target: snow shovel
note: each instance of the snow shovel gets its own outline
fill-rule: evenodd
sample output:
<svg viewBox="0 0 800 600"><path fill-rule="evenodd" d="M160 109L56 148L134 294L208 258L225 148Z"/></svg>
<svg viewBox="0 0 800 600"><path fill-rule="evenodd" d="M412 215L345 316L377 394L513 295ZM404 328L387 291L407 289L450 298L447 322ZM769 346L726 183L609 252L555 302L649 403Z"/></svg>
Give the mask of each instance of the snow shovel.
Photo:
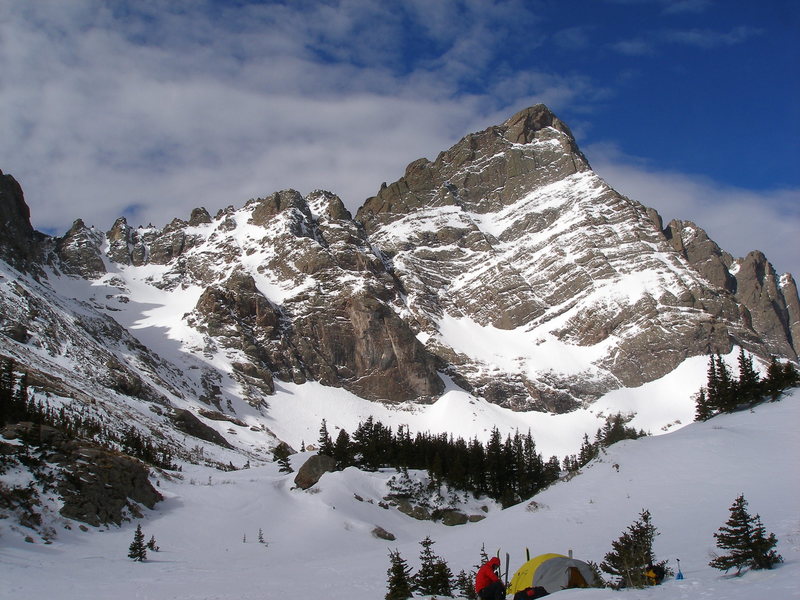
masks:
<svg viewBox="0 0 800 600"><path fill-rule="evenodd" d="M684 575L681 570L680 565L680 559L676 559L678 566L678 572L676 576L676 580L682 580L684 579Z"/></svg>

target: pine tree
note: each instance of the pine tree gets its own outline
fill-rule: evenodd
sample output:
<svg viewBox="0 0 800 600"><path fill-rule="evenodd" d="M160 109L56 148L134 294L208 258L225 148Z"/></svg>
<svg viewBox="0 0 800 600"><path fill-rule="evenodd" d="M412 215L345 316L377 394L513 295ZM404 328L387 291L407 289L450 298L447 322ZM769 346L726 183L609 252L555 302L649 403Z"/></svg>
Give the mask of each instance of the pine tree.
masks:
<svg viewBox="0 0 800 600"><path fill-rule="evenodd" d="M388 589L384 600L406 600L412 596L412 581L411 570L404 559L400 555L399 550L389 551L390 566L387 572L388 579L387 584Z"/></svg>
<svg viewBox="0 0 800 600"><path fill-rule="evenodd" d="M433 553L432 548L434 543L428 535L419 543L422 547L420 554L420 569L414 577L414 589L425 595L435 595L452 596L452 572L444 560Z"/></svg>
<svg viewBox="0 0 800 600"><path fill-rule="evenodd" d="M618 540L612 542L612 551L606 554L600 566L603 571L618 578L617 587L644 587L648 584L645 573L649 565L658 564L663 566L664 562L655 564L652 548L653 539L659 534L651 521L651 516L648 510L643 510L638 520L628 527L627 531L622 534Z"/></svg>
<svg viewBox="0 0 800 600"><path fill-rule="evenodd" d="M141 527L139 523L135 532L133 540L129 547L128 557L136 561L143 562L146 558L147 552L144 537Z"/></svg>
<svg viewBox="0 0 800 600"><path fill-rule="evenodd" d="M323 419L321 425L319 432L318 445L319 445L318 454L333 456L333 442L327 428L327 424L326 419Z"/></svg>
<svg viewBox="0 0 800 600"><path fill-rule="evenodd" d="M3 359L0 365L0 425L11 422L13 416L13 412L12 404L14 396L14 377L13 372L14 364L11 359Z"/></svg>
<svg viewBox="0 0 800 600"><path fill-rule="evenodd" d="M292 473L293 469L289 462L289 457L291 454L291 449L285 442L281 442L274 447L272 452L273 458L280 466L279 472L284 473Z"/></svg>
<svg viewBox="0 0 800 600"><path fill-rule="evenodd" d="M592 460L598 456L599 444L596 444L589 441L588 434L584 434L583 442L579 451L578 458L578 462L580 467L587 465Z"/></svg>
<svg viewBox="0 0 800 600"><path fill-rule="evenodd" d="M721 556L717 556L708 564L712 567L726 571L733 567L737 567L737 574L749 561L750 530L752 518L747 511L747 502L741 494L735 500L730 509L730 514L726 524L719 529L714 535L717 547L728 550L728 554Z"/></svg>
<svg viewBox="0 0 800 600"><path fill-rule="evenodd" d="M737 395L737 388L732 376L729 368L718 353L716 356L717 369L718 387L717 391L718 397L717 404L721 412L733 412L739 403Z"/></svg>
<svg viewBox="0 0 800 600"><path fill-rule="evenodd" d="M758 401L760 397L760 378L753 366L753 360L752 355L746 355L744 350L741 346L738 358L739 378L736 387L739 402L753 403Z"/></svg>
<svg viewBox="0 0 800 600"><path fill-rule="evenodd" d="M152 551L157 552L161 549L160 548L157 544L155 537L151 535L151 536L150 540L146 543L146 548Z"/></svg>
<svg viewBox="0 0 800 600"><path fill-rule="evenodd" d="M710 356L707 371L706 400L708 411L711 417L720 411L721 403L720 401L719 380L717 369L716 356Z"/></svg>
<svg viewBox="0 0 800 600"><path fill-rule="evenodd" d="M785 388L796 387L800 384L800 374L794 364L790 362L786 362L783 366L783 380Z"/></svg>
<svg viewBox="0 0 800 600"><path fill-rule="evenodd" d="M744 567L750 567L756 569L769 569L775 564L782 562L782 557L776 553L773 549L777 543L777 538L771 533L767 536L759 515L752 517L747 510L748 503L743 495L739 495L731 506L728 521L714 535L717 547L729 551L725 555L717 556L709 562L710 566L725 571L736 567L738 576Z"/></svg>
<svg viewBox="0 0 800 600"><path fill-rule="evenodd" d="M336 461L336 470L342 470L353 465L353 454L350 436L345 429L340 429L332 450L332 456Z"/></svg>
<svg viewBox="0 0 800 600"><path fill-rule="evenodd" d="M696 408L695 417L695 421L706 421L714 415L714 411L707 398L705 388L701 388L695 399Z"/></svg>
<svg viewBox="0 0 800 600"><path fill-rule="evenodd" d="M462 597L468 600L477 600L477 595L474 584L475 576L474 570L469 573L465 572L463 569L455 576L454 585L455 589L459 591Z"/></svg>
<svg viewBox="0 0 800 600"><path fill-rule="evenodd" d="M751 542L753 553L753 568L758 570L761 569L770 569L777 564L783 562L783 558L774 549L778 542L777 538L774 533L767 534L761 519L760 515L756 514L753 524Z"/></svg>

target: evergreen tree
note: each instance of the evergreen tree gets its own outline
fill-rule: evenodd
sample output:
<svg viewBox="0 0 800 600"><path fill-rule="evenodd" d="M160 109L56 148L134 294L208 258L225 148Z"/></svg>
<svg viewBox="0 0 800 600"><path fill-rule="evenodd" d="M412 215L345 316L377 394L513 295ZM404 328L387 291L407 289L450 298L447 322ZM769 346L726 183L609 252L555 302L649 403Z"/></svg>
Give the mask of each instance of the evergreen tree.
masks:
<svg viewBox="0 0 800 600"><path fill-rule="evenodd" d="M787 361L783 366L783 381L785 388L796 387L800 385L800 374L794 364Z"/></svg>
<svg viewBox="0 0 800 600"><path fill-rule="evenodd" d="M710 566L725 571L736 567L738 576L744 567L750 567L756 569L768 569L777 563L782 562L782 557L772 549L777 545L777 538L771 533L767 536L759 515L752 517L747 510L748 503L743 495L739 495L731 506L728 521L714 535L717 547L728 551L728 553L714 558L709 562Z"/></svg>
<svg viewBox="0 0 800 600"><path fill-rule="evenodd" d="M770 569L777 564L783 562L783 558L774 549L778 542L777 538L774 533L767 534L764 526L761 520L760 515L756 514L753 524L751 540L752 548L753 568L757 570L762 569Z"/></svg>
<svg viewBox="0 0 800 600"><path fill-rule="evenodd" d="M144 536L140 523L136 529L133 540L129 547L128 557L136 561L142 562L142 561L146 560L147 550L144 540Z"/></svg>
<svg viewBox="0 0 800 600"><path fill-rule="evenodd" d="M318 444L319 445L318 454L333 456L333 443L328 431L327 426L326 419L323 419L321 425L319 433Z"/></svg>
<svg viewBox="0 0 800 600"><path fill-rule="evenodd" d="M618 540L612 542L612 551L606 554L603 562L599 565L602 571L617 577L616 587L634 587L641 588L647 585L646 571L648 566L656 564L663 566L665 562L655 563L652 548L653 539L659 534L651 521L651 516L648 510L643 510L640 514L639 519L628 527L627 531L622 534Z"/></svg>
<svg viewBox="0 0 800 600"><path fill-rule="evenodd" d="M701 388L695 399L696 408L695 417L695 421L705 421L712 417L715 413L707 398L705 388Z"/></svg>
<svg viewBox="0 0 800 600"><path fill-rule="evenodd" d="M766 378L762 383L762 389L763 393L769 396L772 401L777 400L779 396L784 389L782 380L783 378L783 367L777 360L774 354L771 358L771 362L767 368Z"/></svg>
<svg viewBox="0 0 800 600"><path fill-rule="evenodd" d="M753 366L753 360L752 355L746 354L743 348L740 347L738 359L739 377L736 386L736 390L738 397L738 402L754 403L758 401L760 397L760 378Z"/></svg>
<svg viewBox="0 0 800 600"><path fill-rule="evenodd" d="M729 368L718 353L716 356L716 364L718 384L717 387L717 406L721 412L733 412L739 404L737 393L736 385L733 379Z"/></svg>
<svg viewBox="0 0 800 600"><path fill-rule="evenodd" d="M333 446L332 455L336 462L336 470L342 470L354 464L352 448L350 437L346 430L342 428L339 432L336 440Z"/></svg>
<svg viewBox="0 0 800 600"><path fill-rule="evenodd" d="M475 577L475 571L468 573L462 569L456 576L454 582L454 586L460 593L462 597L468 600L477 600L477 594L474 583Z"/></svg>
<svg viewBox="0 0 800 600"><path fill-rule="evenodd" d="M598 445L589 441L588 434L584 434L583 442L579 451L578 458L579 466L584 466L597 457L599 450Z"/></svg>
<svg viewBox="0 0 800 600"><path fill-rule="evenodd" d="M452 573L446 562L432 551L433 542L428 535L419 543L422 547L420 554L420 569L414 577L414 589L425 595L435 595L452 596Z"/></svg>
<svg viewBox="0 0 800 600"><path fill-rule="evenodd" d="M545 487L551 483L555 482L560 476L560 466L558 456L552 455L544 468L544 482L542 487Z"/></svg>
<svg viewBox="0 0 800 600"><path fill-rule="evenodd" d="M390 566L387 572L388 579L387 584L388 589L384 600L405 600L412 597L412 581L411 570L404 559L400 555L399 550L389 551Z"/></svg>
<svg viewBox="0 0 800 600"><path fill-rule="evenodd" d="M488 562L489 558L488 554L485 549L485 543L483 543L481 547L480 554L480 562L478 566L477 565L478 568L487 562Z"/></svg>
<svg viewBox="0 0 800 600"><path fill-rule="evenodd" d="M161 549L160 548L157 544L155 537L151 535L151 536L150 540L146 543L146 548L152 551L157 552Z"/></svg>
<svg viewBox="0 0 800 600"><path fill-rule="evenodd" d="M289 458L291 455L291 449L285 442L281 442L272 449L273 459L280 465L279 472L284 473L292 473L293 469L289 462Z"/></svg>
<svg viewBox="0 0 800 600"><path fill-rule="evenodd" d="M712 415L719 412L721 404L720 405L719 379L717 369L716 356L710 356L707 371L706 402L707 402L708 412Z"/></svg>
<svg viewBox="0 0 800 600"><path fill-rule="evenodd" d="M620 441L628 439L637 439L648 435L645 431L636 429L627 425L627 422L630 421L630 417L625 417L620 413L607 417L606 422L602 428L597 433L594 445L599 449L600 446L608 447Z"/></svg>
<svg viewBox="0 0 800 600"><path fill-rule="evenodd" d="M504 490L505 478L505 467L502 449L502 439L498 428L494 426L491 432L489 441L486 448L486 462L488 493L493 498L499 498L502 494Z"/></svg>
<svg viewBox="0 0 800 600"><path fill-rule="evenodd" d="M14 364L11 359L3 359L0 365L0 425L11 422L14 416L14 411L12 406L14 397L14 377L13 372Z"/></svg>

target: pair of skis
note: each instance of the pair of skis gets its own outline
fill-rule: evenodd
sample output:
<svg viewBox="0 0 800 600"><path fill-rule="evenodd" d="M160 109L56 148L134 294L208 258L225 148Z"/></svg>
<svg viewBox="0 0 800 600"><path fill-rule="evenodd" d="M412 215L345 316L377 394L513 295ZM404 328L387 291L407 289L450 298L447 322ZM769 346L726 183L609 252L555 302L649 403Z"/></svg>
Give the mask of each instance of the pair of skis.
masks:
<svg viewBox="0 0 800 600"><path fill-rule="evenodd" d="M505 574L503 578L503 581L507 589L510 583L508 577L510 560L510 556L507 551L505 554ZM500 551L499 548L495 556L500 560Z"/></svg>

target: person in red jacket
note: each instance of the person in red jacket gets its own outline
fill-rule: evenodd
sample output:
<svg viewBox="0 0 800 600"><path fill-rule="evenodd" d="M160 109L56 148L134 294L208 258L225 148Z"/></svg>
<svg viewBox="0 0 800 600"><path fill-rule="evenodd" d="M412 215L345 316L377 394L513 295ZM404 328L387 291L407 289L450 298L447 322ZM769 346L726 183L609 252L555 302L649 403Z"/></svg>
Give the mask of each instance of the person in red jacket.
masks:
<svg viewBox="0 0 800 600"><path fill-rule="evenodd" d="M481 566L476 575L475 588L479 598L482 600L504 600L505 596L505 586L494 569L500 570L501 560L497 557L493 557Z"/></svg>

